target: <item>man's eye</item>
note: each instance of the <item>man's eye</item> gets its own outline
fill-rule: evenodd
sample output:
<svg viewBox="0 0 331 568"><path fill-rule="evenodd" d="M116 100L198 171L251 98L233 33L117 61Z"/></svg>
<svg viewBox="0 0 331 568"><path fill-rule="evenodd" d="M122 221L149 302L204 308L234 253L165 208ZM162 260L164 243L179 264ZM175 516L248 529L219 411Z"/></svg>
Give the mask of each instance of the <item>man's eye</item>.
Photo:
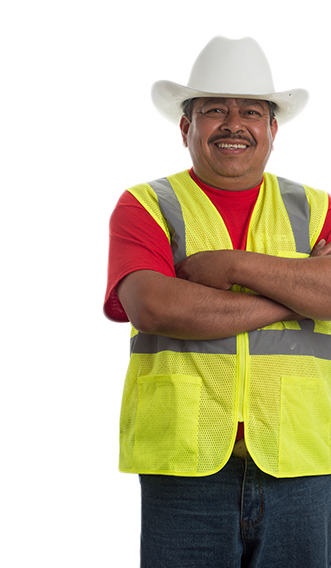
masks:
<svg viewBox="0 0 331 568"><path fill-rule="evenodd" d="M250 116L261 116L261 112L260 114L257 110L251 109L247 109L249 110L246 110L244 114L246 114Z"/></svg>
<svg viewBox="0 0 331 568"><path fill-rule="evenodd" d="M205 114L222 114L225 112L222 109L218 108L213 108L211 109L210 109L206 111L205 110Z"/></svg>

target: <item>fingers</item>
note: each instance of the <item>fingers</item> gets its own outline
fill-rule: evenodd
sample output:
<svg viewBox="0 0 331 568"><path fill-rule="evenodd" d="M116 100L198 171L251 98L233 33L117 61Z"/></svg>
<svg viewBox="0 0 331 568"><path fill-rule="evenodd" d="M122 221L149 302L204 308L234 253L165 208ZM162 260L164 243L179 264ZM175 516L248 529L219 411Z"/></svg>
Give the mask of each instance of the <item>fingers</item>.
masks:
<svg viewBox="0 0 331 568"><path fill-rule="evenodd" d="M314 248L313 251L317 251L316 252L324 247L326 243L325 239L323 239L317 243Z"/></svg>
<svg viewBox="0 0 331 568"><path fill-rule="evenodd" d="M331 253L331 242L327 244L326 243L325 239L323 239L316 244L311 254L311 256L321 256L330 255Z"/></svg>

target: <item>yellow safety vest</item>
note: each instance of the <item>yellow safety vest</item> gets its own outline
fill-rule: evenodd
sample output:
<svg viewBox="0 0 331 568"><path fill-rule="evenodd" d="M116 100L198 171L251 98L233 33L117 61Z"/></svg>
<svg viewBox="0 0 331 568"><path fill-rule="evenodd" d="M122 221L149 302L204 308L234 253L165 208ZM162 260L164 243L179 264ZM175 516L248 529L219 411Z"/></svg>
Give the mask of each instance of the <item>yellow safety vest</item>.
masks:
<svg viewBox="0 0 331 568"><path fill-rule="evenodd" d="M186 476L205 476L219 471L230 459L236 436L238 421L244 421L246 446L259 469L276 477L289 477L331 474L331 322L307 320L280 322L254 331L225 339L206 341L183 340L140 333L132 328L130 361L124 388L121 416L120 470L124 472ZM277 256L297 258L309 256L323 226L327 214L328 198L327 193L264 173L264 178L248 229L247 250ZM210 200L186 172L129 189L165 232L172 247L175 264L195 252L232 248L231 240L223 220ZM249 291L235 287L237 291Z"/></svg>

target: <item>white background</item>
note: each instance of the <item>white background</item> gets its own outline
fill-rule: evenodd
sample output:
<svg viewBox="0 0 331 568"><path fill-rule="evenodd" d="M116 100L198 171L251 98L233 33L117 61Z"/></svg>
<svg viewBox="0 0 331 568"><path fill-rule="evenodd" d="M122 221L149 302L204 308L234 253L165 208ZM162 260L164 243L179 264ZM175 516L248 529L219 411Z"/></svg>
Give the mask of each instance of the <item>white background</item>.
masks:
<svg viewBox="0 0 331 568"><path fill-rule="evenodd" d="M151 84L158 79L168 79L182 84L186 84L193 61L200 51L214 34L179 34L175 33L153 34L102 34L102 157L105 204L103 224L106 229L109 215L119 196L126 187L185 169L191 165L187 150L182 149L179 129L159 115L152 105L149 94ZM289 34L229 33L221 29L216 32L235 39L251 34L260 44L268 58L272 68L276 91L299 87L306 87L311 92L311 99L305 111L295 120L279 130L275 144L275 150L266 169L279 175L331 191L329 172L330 159L327 105L327 91L330 84L326 62L331 50L331 34ZM118 568L138 566L139 506L139 486L136 476L117 474ZM128 358L129 324L113 324L104 319L102 323L102 353L117 355L117 409L119 409L121 391Z"/></svg>
<svg viewBox="0 0 331 568"><path fill-rule="evenodd" d="M139 568L140 495L138 477L118 472L118 423L121 397L129 350L129 325L111 323L101 313L106 284L109 215L121 193L131 185L180 171L192 165L175 126L160 117L150 102L150 86L157 79L167 79L186 84L193 61L214 34L236 39L250 35L259 41L271 64L276 90L304 87L311 91L310 104L301 116L280 129L268 171L329 191L330 133L329 97L330 75L329 9L325 0L318 0L307 5L299 1L278 3L209 1L195 3L180 0L163 2L96 0L4 0L0 12L1 271L1 318L0 465L1 567L68 568Z"/></svg>

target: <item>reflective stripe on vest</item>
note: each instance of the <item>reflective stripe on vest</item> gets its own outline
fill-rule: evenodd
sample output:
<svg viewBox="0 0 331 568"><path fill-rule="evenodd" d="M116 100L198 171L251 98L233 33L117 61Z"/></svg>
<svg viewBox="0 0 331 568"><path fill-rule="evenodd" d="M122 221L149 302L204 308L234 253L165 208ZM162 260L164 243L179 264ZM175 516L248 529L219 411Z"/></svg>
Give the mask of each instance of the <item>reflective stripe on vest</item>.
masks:
<svg viewBox="0 0 331 568"><path fill-rule="evenodd" d="M236 336L224 339L204 341L202 340L181 340L163 336L139 333L131 338L131 352L137 354L154 354L163 351L171 351L181 353L196 353L205 354L209 353L214 354L236 354L236 344L237 346Z"/></svg>
<svg viewBox="0 0 331 568"><path fill-rule="evenodd" d="M308 201L303 186L283 178L279 177L277 178L281 195L289 217L296 244L296 248L297 252L310 254L311 251L309 233L309 222L310 214Z"/></svg>
<svg viewBox="0 0 331 568"><path fill-rule="evenodd" d="M301 331L288 329L280 330L257 330L249 333L249 349L251 355L290 355L309 356L327 360L331 360L330 336L322 333L314 333L315 322L310 319L299 321ZM301 333L305 331L309 333Z"/></svg>
<svg viewBox="0 0 331 568"><path fill-rule="evenodd" d="M291 355L310 356L331 361L330 336L320 333L303 334L300 330L285 329L281 330L261 330L248 332L250 355ZM181 340L163 336L139 333L131 338L131 353L140 354L155 354L165 350L179 353L220 354L237 354L237 340L236 336L219 340ZM307 319L298 322L302 331L313 332L315 324L313 320Z"/></svg>
<svg viewBox="0 0 331 568"><path fill-rule="evenodd" d="M186 258L186 247L185 226L181 206L175 193L170 183L167 178L163 178L159 179L149 183L149 184L155 192L158 198L158 202L163 215L167 221L171 237L171 245L173 254L174 264L177 264Z"/></svg>

